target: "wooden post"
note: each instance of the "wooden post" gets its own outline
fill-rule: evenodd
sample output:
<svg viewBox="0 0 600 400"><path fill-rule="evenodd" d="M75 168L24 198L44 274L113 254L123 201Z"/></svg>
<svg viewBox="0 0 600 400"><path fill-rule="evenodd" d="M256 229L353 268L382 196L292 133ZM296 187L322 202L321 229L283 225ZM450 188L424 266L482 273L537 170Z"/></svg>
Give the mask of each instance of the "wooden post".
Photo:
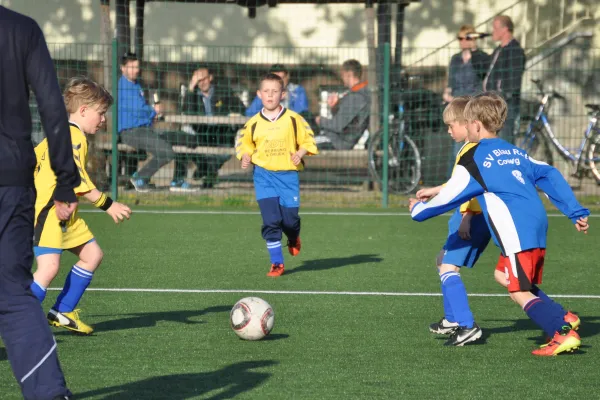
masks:
<svg viewBox="0 0 600 400"><path fill-rule="evenodd" d="M116 24L117 38L119 46L119 58L128 51L129 53L131 48L130 35L130 23L129 0L116 0Z"/></svg>
<svg viewBox="0 0 600 400"><path fill-rule="evenodd" d="M101 0L101 33L100 31L102 47L103 77L103 85L107 90L111 91L111 62L112 58L111 49L112 36L111 32L110 13L110 0Z"/></svg>
<svg viewBox="0 0 600 400"><path fill-rule="evenodd" d="M143 49L144 37L144 20L145 0L136 0L136 14L135 37L134 39L135 43L135 51L137 56L139 60L143 60L143 55L144 47Z"/></svg>
<svg viewBox="0 0 600 400"><path fill-rule="evenodd" d="M370 118L369 131L370 135L372 136L380 132L380 121L377 71L377 52L375 40L375 13L372 2L371 0L367 0L366 5L365 14L367 29L368 64L368 74L369 88L371 96Z"/></svg>

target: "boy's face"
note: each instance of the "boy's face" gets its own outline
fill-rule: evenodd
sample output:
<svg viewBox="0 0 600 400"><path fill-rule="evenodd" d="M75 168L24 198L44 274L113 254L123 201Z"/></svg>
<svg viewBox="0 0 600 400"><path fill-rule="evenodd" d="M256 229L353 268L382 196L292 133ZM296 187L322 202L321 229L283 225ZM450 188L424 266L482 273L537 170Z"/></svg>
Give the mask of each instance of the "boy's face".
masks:
<svg viewBox="0 0 600 400"><path fill-rule="evenodd" d="M467 130L467 138L469 142L477 143L480 139L481 125L481 121L471 120L467 122L466 126Z"/></svg>
<svg viewBox="0 0 600 400"><path fill-rule="evenodd" d="M452 138L456 142L464 142L467 138L467 126L466 122L462 121L460 122L456 120L448 123L448 132Z"/></svg>
<svg viewBox="0 0 600 400"><path fill-rule="evenodd" d="M279 106L281 101L285 94L285 92L282 88L280 82L273 80L266 80L261 83L260 89L257 91L257 95L261 100L264 108L269 111L275 111Z"/></svg>
<svg viewBox="0 0 600 400"><path fill-rule="evenodd" d="M139 63L138 59L133 61L129 61L124 65L120 66L123 74L128 80L132 81L136 81L138 78L140 70Z"/></svg>
<svg viewBox="0 0 600 400"><path fill-rule="evenodd" d="M77 117L76 121L83 131L88 134L94 134L98 132L98 131L106 121L105 116L106 110L100 109L96 106L90 106L84 105L79 108Z"/></svg>

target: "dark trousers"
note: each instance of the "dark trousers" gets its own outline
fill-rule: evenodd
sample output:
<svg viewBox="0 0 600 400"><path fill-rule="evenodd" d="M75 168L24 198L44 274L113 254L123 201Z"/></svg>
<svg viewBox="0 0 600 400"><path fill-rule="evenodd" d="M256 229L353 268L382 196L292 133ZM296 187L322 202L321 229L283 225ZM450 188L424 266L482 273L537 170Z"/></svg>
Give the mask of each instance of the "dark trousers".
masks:
<svg viewBox="0 0 600 400"><path fill-rule="evenodd" d="M143 150L152 155L152 158L137 172L137 176L144 179L149 180L160 168L168 163L176 157L171 145L167 141L160 137L156 131L149 127L139 127L125 130L120 133L122 143L126 144L139 150Z"/></svg>
<svg viewBox="0 0 600 400"><path fill-rule="evenodd" d="M38 299L32 293L29 288L33 280L32 276L34 221L35 189L30 187L0 187L0 335L6 347L7 354L15 377L20 384L23 396L26 400L33 399L39 400L50 399L60 395L70 395L58 359L55 341Z"/></svg>
<svg viewBox="0 0 600 400"><path fill-rule="evenodd" d="M518 133L520 124L520 100L513 100L509 99L507 102L507 117L505 123L503 127L499 133L499 137L503 139L512 144L514 144L515 139L515 135Z"/></svg>
<svg viewBox="0 0 600 400"><path fill-rule="evenodd" d="M299 207L284 207L279 204L279 198L272 197L258 200L258 202L263 222L261 230L262 236L266 241L271 242L280 241L282 238L282 233L284 233L290 241L294 241L299 237L301 222L298 213Z"/></svg>

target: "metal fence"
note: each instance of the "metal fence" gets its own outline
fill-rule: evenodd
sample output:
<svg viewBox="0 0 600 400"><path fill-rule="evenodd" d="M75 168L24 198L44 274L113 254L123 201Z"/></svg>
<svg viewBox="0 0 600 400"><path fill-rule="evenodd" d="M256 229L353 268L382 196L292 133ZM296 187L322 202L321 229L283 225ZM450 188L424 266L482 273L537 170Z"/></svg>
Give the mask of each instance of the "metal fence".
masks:
<svg viewBox="0 0 600 400"><path fill-rule="evenodd" d="M163 46L145 46L140 81L149 106L160 101L161 113L152 124L152 133L171 145L176 157L150 178L150 191L142 193L135 190L129 179L153 156L122 143L117 127L114 107L109 113L105 130L90 138L90 158L88 167L98 187L123 199L141 204L172 205L236 205L253 203L252 177L233 156L236 133L245 124L246 110L254 99L259 78L275 64L283 64L288 69L290 83L305 88L309 108L301 113L319 135L318 118L329 118L342 111L329 106L328 98L331 93L348 94L340 76L340 66L347 59L369 60L369 48L287 48ZM378 48L377 62L363 66L362 80L368 80L368 91L374 102L370 107L370 120L361 129L359 137L349 150L326 150L306 160L306 170L300 174L303 205L332 207L353 206L372 207L405 206L405 197L420 187L442 184L449 176L454 159L454 147L441 118L444 105L442 94L448 82L448 63L457 48L431 49L404 48L403 68L392 65L389 46ZM545 110L551 135L544 130L543 124L533 128L538 135L530 149L535 157L553 163L568 178L582 202L593 205L600 200L600 188L590 165L587 145L580 153L579 148L590 120L585 104L600 103L600 49L591 48L586 34L578 34L560 45L526 49L527 63L522 86L520 141L538 110L542 97L534 80L540 80L544 91L558 95ZM63 84L72 76L87 75L107 86L116 98L117 80L121 77L120 58L114 42L111 48L97 44L50 44L59 80ZM211 117L206 117L200 108L190 108L187 104L194 99L187 89L194 73L200 67L208 67L214 89L223 100L216 103ZM34 140L39 141L43 136L36 112ZM195 61L200 56L204 61L201 65Z"/></svg>

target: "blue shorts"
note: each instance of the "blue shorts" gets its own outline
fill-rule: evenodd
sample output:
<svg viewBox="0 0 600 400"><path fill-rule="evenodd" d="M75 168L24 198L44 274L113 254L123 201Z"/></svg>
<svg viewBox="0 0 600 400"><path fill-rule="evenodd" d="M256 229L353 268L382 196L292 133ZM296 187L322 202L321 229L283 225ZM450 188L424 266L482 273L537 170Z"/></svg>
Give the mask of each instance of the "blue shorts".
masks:
<svg viewBox="0 0 600 400"><path fill-rule="evenodd" d="M64 249L55 248L47 247L34 246L34 249L33 247L35 257L36 257L47 254L62 254L64 250ZM95 238L90 240L83 244L87 244L95 241L96 239Z"/></svg>
<svg viewBox="0 0 600 400"><path fill-rule="evenodd" d="M473 267L487 246L491 238L491 235L483 214L481 213L473 216L471 220L471 232L470 230L471 239L467 240L463 240L458 234L458 230L462 219L462 213L457 209L448 222L449 232L446 243L443 248L444 252L441 263L453 265L460 267Z"/></svg>
<svg viewBox="0 0 600 400"><path fill-rule="evenodd" d="M268 198L279 198L279 204L284 207L292 208L300 206L300 200L299 177L297 171L270 171L258 166L254 166L253 177L255 189L256 201Z"/></svg>

